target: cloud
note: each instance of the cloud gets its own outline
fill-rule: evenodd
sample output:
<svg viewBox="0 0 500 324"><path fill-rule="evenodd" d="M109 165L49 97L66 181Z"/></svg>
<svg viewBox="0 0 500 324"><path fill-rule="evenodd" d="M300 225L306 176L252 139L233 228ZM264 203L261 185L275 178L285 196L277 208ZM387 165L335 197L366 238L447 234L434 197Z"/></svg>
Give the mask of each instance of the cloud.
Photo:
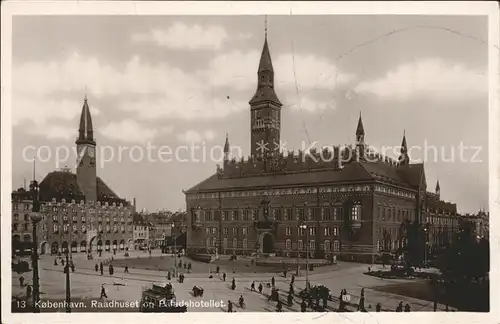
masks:
<svg viewBox="0 0 500 324"><path fill-rule="evenodd" d="M82 101L70 100L57 100L49 99L45 96L30 96L26 93L22 93L14 96L13 101L13 124L18 125L25 121L28 121L38 126L43 126L55 120L71 121L80 116L83 103L83 97ZM92 116L97 116L101 113L100 109L90 104L90 107ZM74 133L79 125L75 124Z"/></svg>
<svg viewBox="0 0 500 324"><path fill-rule="evenodd" d="M477 71L471 70L462 64L445 62L439 59L425 59L415 62L402 64L395 69L387 73L384 77L370 81L366 81L359 84L354 88L355 92L362 94L373 94L384 99L406 100L416 97L426 96L441 99L462 99L480 94L487 93L487 79L485 71Z"/></svg>
<svg viewBox="0 0 500 324"><path fill-rule="evenodd" d="M188 143L198 143L204 141L210 141L214 139L215 137L215 132L211 130L208 130L202 133L199 132L195 130L186 130L185 132L178 135L177 137L180 141Z"/></svg>
<svg viewBox="0 0 500 324"><path fill-rule="evenodd" d="M293 55L290 53L286 53L273 57L273 65L275 73L275 84L278 91L296 91L296 87L306 90L317 89L335 90L337 86L352 82L356 77L352 74L341 72L338 68L326 59L312 55ZM260 58L260 51L253 51L244 53L239 51L232 51L215 57L211 65L211 70L205 72L211 76L212 80L216 86L226 86L241 90L246 90L255 87L257 80L257 71Z"/></svg>
<svg viewBox="0 0 500 324"><path fill-rule="evenodd" d="M220 26L205 26L197 25L189 26L182 23L175 23L167 29L163 29L155 28L146 33L137 33L132 35L132 41L138 43L152 43L159 46L176 49L198 50L203 49L219 49L228 36L224 28Z"/></svg>
<svg viewBox="0 0 500 324"><path fill-rule="evenodd" d="M174 130L172 126L168 126L157 129L146 126L139 123L134 120L130 119L126 119L119 122L112 122L100 128L99 131L102 135L110 139L125 142L141 143L145 143L153 140L160 135L166 133L170 133Z"/></svg>
<svg viewBox="0 0 500 324"><path fill-rule="evenodd" d="M60 139L69 140L73 138L76 138L77 134L77 127L71 127L59 125L34 125L26 128L26 132L31 135L42 136L48 139Z"/></svg>

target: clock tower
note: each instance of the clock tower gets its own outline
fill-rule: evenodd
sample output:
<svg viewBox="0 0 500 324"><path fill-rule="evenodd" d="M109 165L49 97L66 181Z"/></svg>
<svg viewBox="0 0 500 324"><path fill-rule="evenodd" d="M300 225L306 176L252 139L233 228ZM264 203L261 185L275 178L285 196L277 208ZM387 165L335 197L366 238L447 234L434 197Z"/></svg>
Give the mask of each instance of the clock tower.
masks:
<svg viewBox="0 0 500 324"><path fill-rule="evenodd" d="M96 143L93 136L93 129L90 111L87 100L85 96L81 114L78 137L76 141L77 149L76 171L78 184L84 194L87 201L97 201L97 186L96 163Z"/></svg>
<svg viewBox="0 0 500 324"><path fill-rule="evenodd" d="M281 104L274 90L274 72L270 53L267 40L267 27L264 45L261 56L257 75L258 75L257 89L255 94L249 103L251 108L251 155L254 157L265 157L271 155L278 154L280 150Z"/></svg>

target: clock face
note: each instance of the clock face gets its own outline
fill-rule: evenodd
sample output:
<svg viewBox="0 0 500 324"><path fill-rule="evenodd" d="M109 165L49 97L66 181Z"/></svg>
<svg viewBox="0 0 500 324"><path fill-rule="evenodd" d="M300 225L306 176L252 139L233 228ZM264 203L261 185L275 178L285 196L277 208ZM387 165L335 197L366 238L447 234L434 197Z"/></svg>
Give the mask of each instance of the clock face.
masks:
<svg viewBox="0 0 500 324"><path fill-rule="evenodd" d="M88 147L88 153L90 157L95 157L95 151L93 147Z"/></svg>

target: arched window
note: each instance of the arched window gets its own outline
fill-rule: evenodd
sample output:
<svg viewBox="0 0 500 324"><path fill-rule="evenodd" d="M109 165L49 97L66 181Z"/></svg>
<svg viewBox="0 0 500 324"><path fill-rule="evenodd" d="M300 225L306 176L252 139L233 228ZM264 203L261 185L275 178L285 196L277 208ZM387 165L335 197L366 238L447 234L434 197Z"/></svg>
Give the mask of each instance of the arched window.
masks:
<svg viewBox="0 0 500 324"><path fill-rule="evenodd" d="M302 240L298 240L298 250L303 250L304 246L303 248L303 241Z"/></svg>
<svg viewBox="0 0 500 324"><path fill-rule="evenodd" d="M232 246L233 248L237 248L238 246L238 239L237 238L233 238L233 242Z"/></svg>
<svg viewBox="0 0 500 324"><path fill-rule="evenodd" d="M324 243L324 248L327 252L328 251L331 249L331 242L329 240L325 240Z"/></svg>
<svg viewBox="0 0 500 324"><path fill-rule="evenodd" d="M351 220L356 221L361 219L361 203L357 201L356 203L355 201L351 209Z"/></svg>
<svg viewBox="0 0 500 324"><path fill-rule="evenodd" d="M285 249L287 250L291 250L292 246L292 242L291 239L287 239L286 242L285 247L286 245Z"/></svg>
<svg viewBox="0 0 500 324"><path fill-rule="evenodd" d="M244 238L242 242L242 246L245 250L247 248L248 244L248 242L246 238L245 239Z"/></svg>

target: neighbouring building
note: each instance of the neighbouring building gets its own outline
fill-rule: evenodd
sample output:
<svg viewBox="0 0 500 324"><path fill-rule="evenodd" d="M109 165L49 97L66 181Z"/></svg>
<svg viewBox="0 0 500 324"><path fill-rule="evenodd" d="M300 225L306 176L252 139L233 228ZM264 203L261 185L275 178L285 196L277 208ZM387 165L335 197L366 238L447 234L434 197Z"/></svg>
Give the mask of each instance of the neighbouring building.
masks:
<svg viewBox="0 0 500 324"><path fill-rule="evenodd" d="M165 247L167 240L172 234L172 228L173 222L171 218L173 213L166 211L159 211L161 212L152 213L142 216L152 224L149 235L150 235L151 246L155 248L161 248Z"/></svg>
<svg viewBox="0 0 500 324"><path fill-rule="evenodd" d="M483 211L485 210L481 210L476 214L466 214L463 218L472 224L473 230L472 234L477 241L484 239L489 240L489 212Z"/></svg>
<svg viewBox="0 0 500 324"><path fill-rule="evenodd" d="M231 150L228 135L225 142L223 167L218 166L214 174L186 191L187 231L187 253L204 253L245 254L258 253L305 257L307 252L312 257L331 257L335 255L342 259L371 262L383 251L394 251L405 244L405 234L401 225L404 220L414 221L425 225L436 209L453 223L457 208L440 200L439 193L428 193L424 164L410 161L406 139L403 134L399 159L395 160L377 153L366 144L364 127L361 114L355 131L356 144L332 149L291 152L282 152L280 138L282 105L276 93L274 73L268 42L266 36L257 72L257 89L249 104L251 138L250 155L247 159L236 160L230 156Z"/></svg>
<svg viewBox="0 0 500 324"><path fill-rule="evenodd" d="M58 253L70 248L72 252L92 252L100 250L123 250L133 247L133 235L132 218L135 211L135 205L118 196L101 178L97 177L96 156L96 142L93 135L92 119L86 97L82 109L76 144L78 155L75 174L68 168L51 172L39 183L39 198L41 205L42 220L38 226L40 232L37 236L39 253ZM31 191L20 188L12 193L12 213L13 217L12 228L13 242L33 240L30 232L31 226L29 219L31 208L32 195Z"/></svg>
<svg viewBox="0 0 500 324"><path fill-rule="evenodd" d="M144 248L148 248L148 249L152 246L152 242L150 240L150 231L153 227L149 221L145 220L142 213L136 213L133 218L133 235L134 247L135 249Z"/></svg>

